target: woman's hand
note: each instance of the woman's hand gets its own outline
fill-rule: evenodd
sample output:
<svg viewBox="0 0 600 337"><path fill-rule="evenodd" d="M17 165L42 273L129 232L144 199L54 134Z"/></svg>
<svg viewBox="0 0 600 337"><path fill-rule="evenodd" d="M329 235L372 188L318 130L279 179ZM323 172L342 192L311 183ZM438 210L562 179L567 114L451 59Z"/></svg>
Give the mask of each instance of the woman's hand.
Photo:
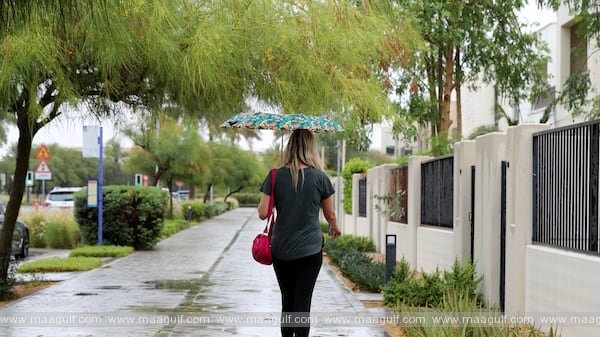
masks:
<svg viewBox="0 0 600 337"><path fill-rule="evenodd" d="M329 228L329 233L328 233L331 237L335 239L339 237L342 234L340 230L337 226L338 225L330 225Z"/></svg>

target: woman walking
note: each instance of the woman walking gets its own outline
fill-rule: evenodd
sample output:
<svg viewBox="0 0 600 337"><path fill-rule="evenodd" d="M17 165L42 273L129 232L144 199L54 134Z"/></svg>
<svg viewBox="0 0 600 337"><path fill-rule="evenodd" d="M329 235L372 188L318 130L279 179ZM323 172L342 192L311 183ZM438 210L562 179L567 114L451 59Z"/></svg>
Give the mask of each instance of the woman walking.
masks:
<svg viewBox="0 0 600 337"><path fill-rule="evenodd" d="M282 323L281 327L282 337L308 337L310 328L309 322L312 294L322 262L323 236L319 219L319 211L323 208L323 214L330 227L330 234L335 238L341 234L336 221L333 199L334 189L328 177L323 171L323 163L318 154L315 138L310 130L295 130L291 136L284 153L284 166L278 169L275 184L275 207L277 211L277 217L271 240L274 270L280 287L282 300ZM259 217L264 220L267 216L271 187L271 178L268 174L260 190L263 194L258 207Z"/></svg>

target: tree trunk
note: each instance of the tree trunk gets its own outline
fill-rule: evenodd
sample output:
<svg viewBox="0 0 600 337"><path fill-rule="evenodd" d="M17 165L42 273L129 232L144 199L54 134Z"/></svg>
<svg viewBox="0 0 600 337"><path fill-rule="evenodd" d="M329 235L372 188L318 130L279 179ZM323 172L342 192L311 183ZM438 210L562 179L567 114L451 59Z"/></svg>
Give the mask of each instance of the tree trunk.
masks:
<svg viewBox="0 0 600 337"><path fill-rule="evenodd" d="M448 133L452 120L450 119L451 93L453 89L454 83L453 75L454 73L454 49L452 45L449 45L447 48L445 58L446 56L446 62L444 67L443 94L440 115L440 121L439 136L441 140L446 140L448 137Z"/></svg>
<svg viewBox="0 0 600 337"><path fill-rule="evenodd" d="M235 190L231 191L225 196L224 201L225 202L227 202L228 197L235 193L236 193L242 190L244 186L242 186L240 187Z"/></svg>
<svg viewBox="0 0 600 337"><path fill-rule="evenodd" d="M456 53L455 64L456 64L455 79L456 101L456 107L457 129L457 139L462 141L462 112L461 95L462 73L462 69L460 57L460 51L457 47Z"/></svg>
<svg viewBox="0 0 600 337"><path fill-rule="evenodd" d="M14 176L13 187L6 209L2 231L0 235L0 284L5 285L9 283L9 270L13 233L24 193L26 176L28 169L33 137L34 134L32 129L33 125L29 120L27 112L27 107L23 107L21 111L17 112L17 124L19 131L18 147ZM8 295L10 290L5 287L0 287L0 298L4 299Z"/></svg>
<svg viewBox="0 0 600 337"><path fill-rule="evenodd" d="M208 202L210 195L210 191L213 184L211 183L209 183L205 194L203 200L204 203L206 204Z"/></svg>
<svg viewBox="0 0 600 337"><path fill-rule="evenodd" d="M189 192L189 199L194 200L196 197L196 188L193 184L191 187L190 185Z"/></svg>
<svg viewBox="0 0 600 337"><path fill-rule="evenodd" d="M173 213L173 199L172 195L173 187L173 179L171 178L167 180L167 182L169 193L169 212L168 217L169 219L173 219L174 218Z"/></svg>

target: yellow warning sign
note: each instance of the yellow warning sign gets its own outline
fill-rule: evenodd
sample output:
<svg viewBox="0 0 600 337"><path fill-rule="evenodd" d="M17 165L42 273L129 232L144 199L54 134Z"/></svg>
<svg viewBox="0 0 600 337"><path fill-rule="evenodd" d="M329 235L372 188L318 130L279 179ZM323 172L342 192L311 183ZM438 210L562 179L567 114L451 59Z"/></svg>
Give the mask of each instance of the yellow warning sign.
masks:
<svg viewBox="0 0 600 337"><path fill-rule="evenodd" d="M48 149L45 145L41 145L41 146L38 151L34 157L36 159L41 161L45 160L49 160L52 158Z"/></svg>

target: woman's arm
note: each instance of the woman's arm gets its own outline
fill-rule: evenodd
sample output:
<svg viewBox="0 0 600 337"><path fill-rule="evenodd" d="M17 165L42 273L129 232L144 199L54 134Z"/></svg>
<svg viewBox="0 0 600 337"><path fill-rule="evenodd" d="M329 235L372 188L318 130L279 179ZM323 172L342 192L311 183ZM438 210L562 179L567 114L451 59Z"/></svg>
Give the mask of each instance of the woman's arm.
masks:
<svg viewBox="0 0 600 337"><path fill-rule="evenodd" d="M260 203L259 201L258 210L259 218L262 220L266 219L268 215L268 210L269 206L270 196L264 193L262 193Z"/></svg>
<svg viewBox="0 0 600 337"><path fill-rule="evenodd" d="M333 194L322 201L323 214L330 226L330 230L329 234L335 238L341 235L341 232L337 225L336 213L334 207Z"/></svg>

